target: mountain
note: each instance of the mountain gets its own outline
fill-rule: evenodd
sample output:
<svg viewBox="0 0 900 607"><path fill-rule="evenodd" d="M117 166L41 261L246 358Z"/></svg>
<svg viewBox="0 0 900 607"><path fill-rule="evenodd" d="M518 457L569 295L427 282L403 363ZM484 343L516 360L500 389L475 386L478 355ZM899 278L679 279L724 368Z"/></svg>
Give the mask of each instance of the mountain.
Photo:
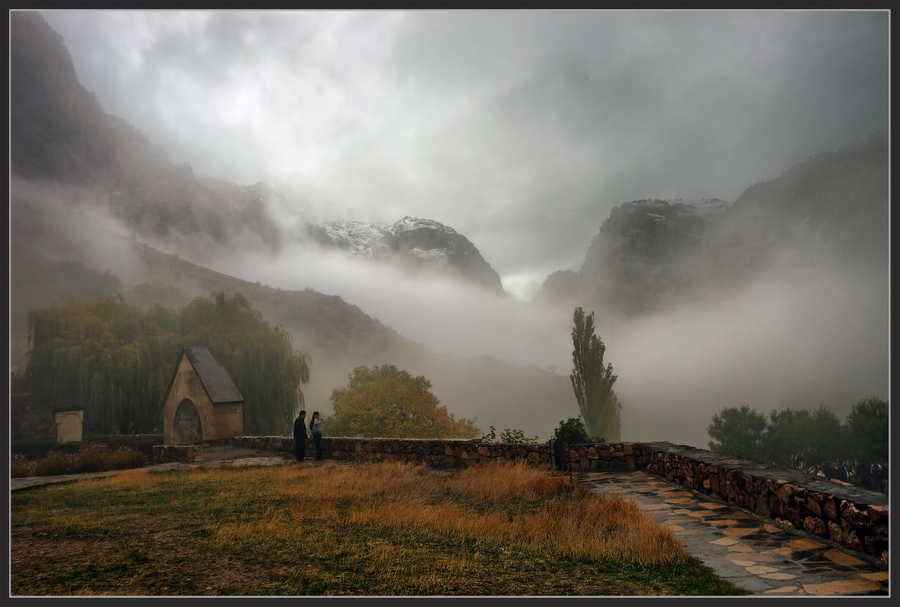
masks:
<svg viewBox="0 0 900 607"><path fill-rule="evenodd" d="M348 267L366 274L350 276L359 294L374 284L383 305L434 326L475 331L486 349L514 332L537 338L526 345L564 349L553 358L562 360L574 304L619 317L604 320L604 339L621 339L609 352L620 378L624 429L636 440L676 440L676 425L691 419L697 436L713 413L737 397L771 408L858 398L856 386L881 386L885 303L878 298L888 283L888 133L878 131L849 145L808 159L776 178L750 187L736 200L635 200L614 208L586 250L581 269L551 274L535 300L537 310L508 307L496 274L466 237L435 221L406 217L390 225L335 221L312 225L266 184L238 185L197 175L189 164L173 164L138 128L104 112L97 98L80 85L62 39L37 12L10 12L10 332L12 367L20 371L27 361L26 318L29 308L48 306L62 298L89 297L116 290L134 304L178 306L214 291L242 292L270 323L283 325L293 336L295 347L312 354L312 382L304 388L308 408L328 413L330 391L343 385L355 366L391 363L432 381L434 394L457 416L477 419L481 429L514 427L545 439L557 422L579 412L567 376L490 357L462 358L435 353L342 298L309 290L282 290L259 283L276 262L325 274ZM411 273L463 277L463 281L392 282L395 272L374 272L381 264L399 264ZM771 376L742 385L731 373L767 361ZM706 339L690 347L705 349L671 381L672 363L695 355L681 343L688 334ZM816 354L789 370L781 357L799 359L798 342ZM742 346L762 330L765 356ZM505 304L473 323L477 305ZM410 303L411 285L432 291ZM252 268L239 274L237 266L246 257L258 260ZM493 331L499 318L510 319L511 331ZM490 300L472 296L471 283L487 291ZM806 289L795 297L791 290L800 276ZM719 301L727 304L714 324L704 322L720 310ZM317 255L324 248L338 255ZM663 315L675 307L681 315ZM856 384L844 375L864 378Z"/></svg>
<svg viewBox="0 0 900 607"><path fill-rule="evenodd" d="M134 234L168 250L194 256L213 247L275 253L290 245L335 247L358 253L356 243L342 234L341 221L315 226L293 210L286 200L265 184L239 185L195 174L189 163L175 164L138 129L126 121L105 113L97 97L80 84L70 55L61 36L53 30L39 12L10 12L10 173L32 181L41 179L90 189L90 199L108 210ZM377 262L394 263L414 272L434 272L463 280L503 295L500 278L471 242L451 228L433 221L405 218L384 231L383 253L369 256ZM377 233L380 227L366 227Z"/></svg>
<svg viewBox="0 0 900 607"><path fill-rule="evenodd" d="M815 251L839 264L860 264L872 272L881 268L886 272L889 249L888 136L883 128L840 148L810 158L786 171L781 177L748 187L733 204L716 199L688 200L637 200L615 207L592 240L579 272L559 271L549 276L534 301L542 305L576 305L597 306L625 316L643 315L717 292L731 292L745 286L793 250Z"/></svg>
<svg viewBox="0 0 900 607"><path fill-rule="evenodd" d="M451 228L432 220L414 218L407 216L390 226L353 221L330 221L320 225L332 245L369 260L394 259L412 271L436 270L445 274L466 279L498 294L504 293L499 275L483 258L477 249L468 239Z"/></svg>
<svg viewBox="0 0 900 607"><path fill-rule="evenodd" d="M426 219L403 218L389 227L340 222L311 225L265 184L242 186L197 175L189 164L174 164L135 127L104 112L97 98L80 84L62 39L37 12L10 12L10 325L11 371L21 372L27 363L26 317L29 309L48 306L60 300L118 292L131 304L178 306L214 291L241 292L270 324L280 324L291 333L295 347L312 355L312 378L303 389L308 409L329 413L330 391L345 384L354 367L390 363L432 381L432 391L454 416L475 419L481 429L514 427L546 439L552 419L547 418L548 405L561 418L578 414L568 377L538 368L488 357L468 359L438 354L406 338L342 298L309 290L282 290L213 271L188 259L231 251L273 253L295 243L346 251L348 255L367 257L375 263L399 263L414 273L433 272L453 276L497 294L503 293L499 277L468 239L449 227Z"/></svg>

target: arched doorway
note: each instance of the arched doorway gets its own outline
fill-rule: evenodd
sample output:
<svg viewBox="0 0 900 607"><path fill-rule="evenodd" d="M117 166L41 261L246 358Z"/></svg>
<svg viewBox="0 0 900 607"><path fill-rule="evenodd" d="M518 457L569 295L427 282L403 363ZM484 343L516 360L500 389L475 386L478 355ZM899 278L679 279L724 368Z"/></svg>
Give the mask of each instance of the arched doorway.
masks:
<svg viewBox="0 0 900 607"><path fill-rule="evenodd" d="M173 431L176 443L181 444L197 442L202 441L203 437L202 426L201 420L196 407L190 399L183 399L179 404L176 410L173 423Z"/></svg>

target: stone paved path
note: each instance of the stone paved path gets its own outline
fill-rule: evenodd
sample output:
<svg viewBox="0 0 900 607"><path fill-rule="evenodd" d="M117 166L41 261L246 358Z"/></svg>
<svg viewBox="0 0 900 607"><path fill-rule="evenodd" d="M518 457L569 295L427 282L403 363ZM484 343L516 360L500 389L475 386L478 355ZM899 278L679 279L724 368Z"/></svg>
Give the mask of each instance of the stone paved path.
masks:
<svg viewBox="0 0 900 607"><path fill-rule="evenodd" d="M814 536L760 517L742 509L719 502L674 483L639 470L573 473L573 478L597 494L616 493L634 502L645 512L652 514L658 524L670 528L688 552L700 560L718 575L752 594L794 596L884 595L889 592L889 572L886 563L844 548L829 540Z"/></svg>
<svg viewBox="0 0 900 607"><path fill-rule="evenodd" d="M657 523L671 529L687 551L723 578L754 595L785 596L889 595L889 574L887 565L875 559L843 548L832 542L759 517L741 509L718 502L673 483L639 470L573 473L573 479L598 494L615 493L635 502L643 511L652 514ZM291 464L291 460L281 456L248 453L232 458L215 458L193 463L177 462L148 466L148 470L184 469L205 466L262 466ZM113 471L87 474L10 479L10 491L16 491L55 483L107 476L119 473ZM307 459L306 465L320 465Z"/></svg>

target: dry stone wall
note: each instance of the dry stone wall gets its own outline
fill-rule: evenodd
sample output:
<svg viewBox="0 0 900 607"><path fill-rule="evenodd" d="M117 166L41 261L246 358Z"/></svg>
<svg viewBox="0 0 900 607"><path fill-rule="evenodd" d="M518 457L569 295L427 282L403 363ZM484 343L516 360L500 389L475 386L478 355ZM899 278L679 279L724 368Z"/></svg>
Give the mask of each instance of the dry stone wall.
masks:
<svg viewBox="0 0 900 607"><path fill-rule="evenodd" d="M889 541L888 499L886 495L790 470L770 467L754 462L690 447L661 442L570 445L564 451L568 459L565 470L582 471L640 469L682 485L689 489L837 543L887 562ZM322 440L325 459L357 461L410 461L440 468L459 468L495 461L522 461L549 469L557 465L552 444L501 444L449 439L326 438ZM206 442L211 446L232 446L267 452L293 453L294 441L289 437L231 437ZM202 454L202 446L167 446L158 453L154 447L154 461L169 461L180 457L191 460ZM312 440L307 442L307 458L316 455Z"/></svg>
<svg viewBox="0 0 900 607"><path fill-rule="evenodd" d="M790 470L771 467L755 462L685 446L679 446L668 443L646 443L642 445L643 454L639 462L643 469L694 490L814 535L830 540L887 562L889 545L888 495Z"/></svg>
<svg viewBox="0 0 900 607"><path fill-rule="evenodd" d="M551 458L550 446L546 444L487 444L468 439L415 439L323 437L322 442L324 459L359 461L410 461L441 468L465 467L497 459L511 461L523 460L531 464L549 466ZM234 437L218 439L204 443L213 446L232 446L268 452L293 453L295 441L289 437ZM306 444L306 458L315 457L315 446L311 439Z"/></svg>

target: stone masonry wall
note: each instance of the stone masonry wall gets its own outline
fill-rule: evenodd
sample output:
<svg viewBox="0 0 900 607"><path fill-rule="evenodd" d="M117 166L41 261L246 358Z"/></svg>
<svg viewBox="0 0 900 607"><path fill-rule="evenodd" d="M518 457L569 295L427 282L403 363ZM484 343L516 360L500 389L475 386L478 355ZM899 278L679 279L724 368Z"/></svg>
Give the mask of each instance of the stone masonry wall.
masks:
<svg viewBox="0 0 900 607"><path fill-rule="evenodd" d="M384 461L388 460L420 462L433 467L444 468L465 467L496 459L512 461L523 460L535 465L544 464L549 466L551 457L550 446L546 444L489 444L467 439L414 439L322 437L323 455L326 459L357 461ZM214 446L234 446L268 452L294 453L294 442L292 437L248 437L219 438L205 443ZM312 440L306 440L306 458L315 457L315 447Z"/></svg>
<svg viewBox="0 0 900 607"><path fill-rule="evenodd" d="M641 469L718 500L744 508L756 514L830 540L888 562L889 519L886 495L790 470L770 467L754 462L698 449L663 442L568 445L568 470L579 471ZM323 437L323 454L326 459L357 461L412 461L439 468L459 468L497 460L520 461L549 468L556 465L551 444L512 444L480 443L474 440L453 440ZM233 446L269 452L293 453L294 443L292 437L231 437L206 442L211 446ZM177 459L178 450L169 445L166 452L154 453L154 461ZM185 459L192 460L203 451L184 450ZM314 444L308 440L306 458L315 457Z"/></svg>
<svg viewBox="0 0 900 607"><path fill-rule="evenodd" d="M569 447L569 460L572 470L641 469L722 501L744 508L758 515L830 540L887 562L889 545L889 519L887 495L795 471L767 466L756 462L669 443L624 443L620 444L574 445Z"/></svg>

